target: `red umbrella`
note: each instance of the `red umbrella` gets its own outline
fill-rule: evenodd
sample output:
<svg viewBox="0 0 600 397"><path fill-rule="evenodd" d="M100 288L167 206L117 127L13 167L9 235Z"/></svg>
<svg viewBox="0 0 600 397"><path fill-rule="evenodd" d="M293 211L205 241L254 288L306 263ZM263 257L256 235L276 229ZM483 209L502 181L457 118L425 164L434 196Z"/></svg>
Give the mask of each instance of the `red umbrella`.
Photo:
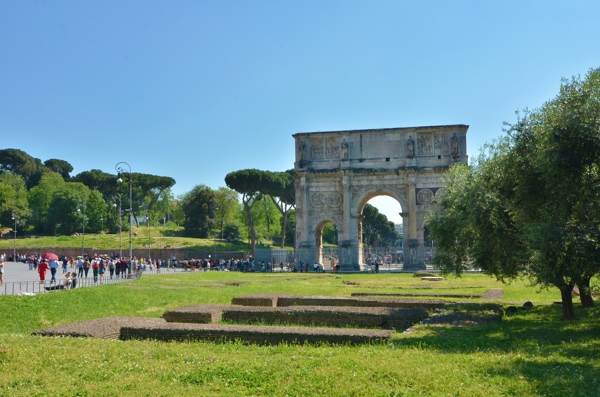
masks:
<svg viewBox="0 0 600 397"><path fill-rule="evenodd" d="M58 256L55 254L50 252L46 252L41 255L42 258L50 261L53 260L58 260Z"/></svg>

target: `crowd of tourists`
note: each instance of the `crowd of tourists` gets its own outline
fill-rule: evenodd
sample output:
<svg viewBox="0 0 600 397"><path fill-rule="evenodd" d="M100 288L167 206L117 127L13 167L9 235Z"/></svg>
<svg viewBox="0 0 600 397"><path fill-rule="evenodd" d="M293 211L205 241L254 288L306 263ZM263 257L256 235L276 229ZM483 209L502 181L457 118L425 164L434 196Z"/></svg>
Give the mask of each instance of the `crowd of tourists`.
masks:
<svg viewBox="0 0 600 397"><path fill-rule="evenodd" d="M281 261L279 265L270 262L256 261L252 259L246 260L231 259L227 260L221 259L214 260L210 259L195 259L179 261L179 264L183 269L193 271L228 271L251 272L271 272L278 271L282 272L286 271L291 272L324 272L323 265L316 263L311 265L307 262L301 262L297 264L295 260L285 264Z"/></svg>
<svg viewBox="0 0 600 397"><path fill-rule="evenodd" d="M119 257L113 254L109 255L97 255L91 256L85 255L74 257L70 257L63 255L54 259L44 259L42 255L37 254L29 255L22 255L16 254L17 261L28 264L30 270L38 272L40 281L45 282L49 272L50 274L50 283L56 283L58 273L62 271L62 273L65 277L65 283L71 285L78 278L82 279L93 278L93 281L103 284L105 279L122 278L126 278L128 274L133 274L142 271L151 270L159 272L161 267L169 261L156 260L133 257L132 259L125 257Z"/></svg>

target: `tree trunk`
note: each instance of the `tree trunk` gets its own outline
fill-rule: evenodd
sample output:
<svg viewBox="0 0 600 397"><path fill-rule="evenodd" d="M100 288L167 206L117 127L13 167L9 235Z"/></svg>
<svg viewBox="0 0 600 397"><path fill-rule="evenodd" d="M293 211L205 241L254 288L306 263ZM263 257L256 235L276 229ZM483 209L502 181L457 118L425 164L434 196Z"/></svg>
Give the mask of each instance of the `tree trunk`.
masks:
<svg viewBox="0 0 600 397"><path fill-rule="evenodd" d="M270 196L272 201L280 212L283 218L281 241L280 248L284 249L285 245L285 239L287 228L287 215L291 207L291 205L289 209L285 203L284 202L280 202L278 203L273 196Z"/></svg>
<svg viewBox="0 0 600 397"><path fill-rule="evenodd" d="M564 285L560 287L562 302L562 320L576 320L574 309L572 297L572 292L574 285L569 283L568 285Z"/></svg>
<svg viewBox="0 0 600 397"><path fill-rule="evenodd" d="M283 249L285 246L285 240L287 229L287 216L288 212L287 211L283 213L283 223L282 228L281 243L281 247L279 248Z"/></svg>
<svg viewBox="0 0 600 397"><path fill-rule="evenodd" d="M583 279L578 282L578 284L580 295L580 300L583 308L590 308L594 307L594 303L592 295L591 296L590 281L592 276L584 276Z"/></svg>
<svg viewBox="0 0 600 397"><path fill-rule="evenodd" d="M253 223L253 219L251 213L251 206L249 206L247 202L243 202L246 212L248 220L248 225L250 234L251 242L251 254L253 259L255 256L256 236L255 229Z"/></svg>

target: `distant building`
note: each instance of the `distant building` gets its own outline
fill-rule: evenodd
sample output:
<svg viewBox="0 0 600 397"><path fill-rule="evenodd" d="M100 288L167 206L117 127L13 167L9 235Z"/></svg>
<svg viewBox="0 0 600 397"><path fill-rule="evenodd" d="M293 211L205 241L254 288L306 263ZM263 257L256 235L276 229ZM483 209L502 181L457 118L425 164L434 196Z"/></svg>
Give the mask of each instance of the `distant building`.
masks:
<svg viewBox="0 0 600 397"><path fill-rule="evenodd" d="M394 226L395 230L399 235L403 237L403 224L401 223L399 224L395 224Z"/></svg>

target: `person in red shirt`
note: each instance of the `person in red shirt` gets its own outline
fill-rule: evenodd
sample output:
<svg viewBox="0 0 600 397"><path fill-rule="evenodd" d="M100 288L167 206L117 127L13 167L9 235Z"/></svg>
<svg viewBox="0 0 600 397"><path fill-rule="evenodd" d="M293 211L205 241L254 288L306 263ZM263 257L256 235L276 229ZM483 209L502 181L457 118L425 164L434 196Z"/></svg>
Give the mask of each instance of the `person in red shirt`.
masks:
<svg viewBox="0 0 600 397"><path fill-rule="evenodd" d="M46 274L48 269L49 269L47 262L44 260L42 260L40 264L38 266L38 272L40 277L40 281L45 281Z"/></svg>

